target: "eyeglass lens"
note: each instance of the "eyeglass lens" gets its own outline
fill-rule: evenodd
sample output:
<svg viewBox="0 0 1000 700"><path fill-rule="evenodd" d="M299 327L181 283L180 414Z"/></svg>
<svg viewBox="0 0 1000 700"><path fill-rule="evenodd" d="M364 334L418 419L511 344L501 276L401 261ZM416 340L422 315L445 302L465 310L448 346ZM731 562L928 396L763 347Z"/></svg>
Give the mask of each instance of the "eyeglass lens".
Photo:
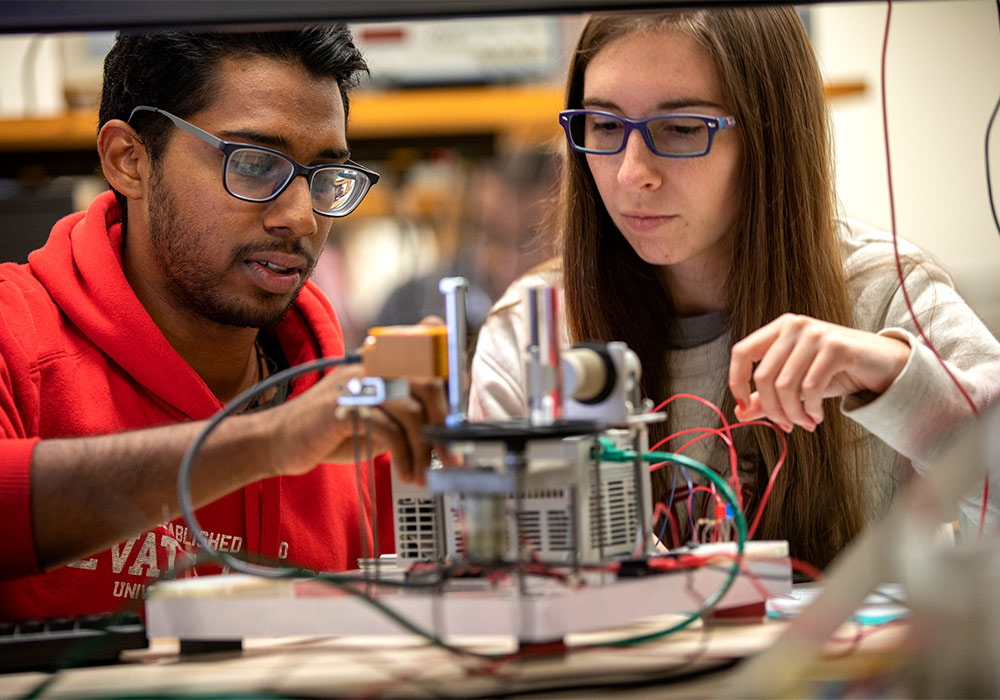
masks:
<svg viewBox="0 0 1000 700"><path fill-rule="evenodd" d="M656 150L662 153L673 155L687 155L705 152L708 148L710 135L708 125L699 118L668 116L664 116L649 121L646 127L646 131ZM574 145L591 151L612 153L620 150L624 144L627 132L623 121L610 115L576 114L571 116L569 125L571 137Z"/></svg>
<svg viewBox="0 0 1000 700"><path fill-rule="evenodd" d="M313 206L319 212L333 214L354 209L366 192L368 185L368 177L360 172L335 168L330 168L315 172L312 179L311 187Z"/></svg>
<svg viewBox="0 0 1000 700"><path fill-rule="evenodd" d="M227 189L235 196L254 201L267 201L283 188L294 173L294 166L290 161L270 152L249 148L240 148L230 154L225 174ZM313 172L310 182L310 190L313 208L321 214L337 215L351 211L365 194L368 184L368 178L364 173L335 166Z"/></svg>

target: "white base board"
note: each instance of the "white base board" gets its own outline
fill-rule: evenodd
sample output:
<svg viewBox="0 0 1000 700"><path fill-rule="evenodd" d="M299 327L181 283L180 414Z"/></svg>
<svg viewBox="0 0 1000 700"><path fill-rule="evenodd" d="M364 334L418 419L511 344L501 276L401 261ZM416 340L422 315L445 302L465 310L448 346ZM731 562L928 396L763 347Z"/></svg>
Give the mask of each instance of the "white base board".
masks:
<svg viewBox="0 0 1000 700"><path fill-rule="evenodd" d="M370 591L382 604L417 626L444 638L455 635L509 635L523 642L544 642L562 639L566 634L606 629L656 615L693 612L724 583L730 565L721 559L719 564L674 573L619 580L608 574L587 576L587 585L572 589L549 578L528 577L527 594L520 594L515 575L492 588L480 580L455 579L438 593L371 584ZM220 641L253 637L371 635L408 633L371 603L317 580L274 580L240 575L225 575L161 582L152 587L145 605L148 636ZM758 578L755 586L746 573L738 576L718 607L731 608L765 601L760 585L773 597L791 592L791 571L786 542L752 542L747 545L744 568ZM720 548L735 550L724 545L705 545L694 553L707 554Z"/></svg>

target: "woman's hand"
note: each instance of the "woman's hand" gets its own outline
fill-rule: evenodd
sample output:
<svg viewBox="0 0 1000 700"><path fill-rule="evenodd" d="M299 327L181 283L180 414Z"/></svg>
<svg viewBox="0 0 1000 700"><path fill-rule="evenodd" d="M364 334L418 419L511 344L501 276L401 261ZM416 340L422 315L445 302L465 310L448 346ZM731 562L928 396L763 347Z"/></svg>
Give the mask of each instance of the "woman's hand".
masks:
<svg viewBox="0 0 1000 700"><path fill-rule="evenodd" d="M801 315L785 314L733 345L729 375L729 387L737 403L736 415L741 421L768 418L789 433L796 424L811 432L823 419L823 398L842 396L865 390L880 394L888 388L905 366L910 354L909 344L901 340L840 326ZM751 391L751 377L757 390Z"/></svg>

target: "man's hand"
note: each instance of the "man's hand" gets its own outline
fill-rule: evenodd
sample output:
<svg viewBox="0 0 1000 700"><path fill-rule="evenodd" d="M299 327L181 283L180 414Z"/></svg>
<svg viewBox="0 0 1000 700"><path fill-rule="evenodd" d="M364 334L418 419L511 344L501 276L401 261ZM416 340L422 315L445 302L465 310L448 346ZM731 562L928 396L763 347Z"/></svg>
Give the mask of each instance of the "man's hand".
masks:
<svg viewBox="0 0 1000 700"><path fill-rule="evenodd" d="M303 395L274 410L287 428L276 433L276 468L281 475L305 473L321 462L354 462L353 427L351 417L338 410L338 400L349 380L364 375L359 365L337 367ZM423 483L425 471L431 462L431 446L422 438L424 426L444 423L448 408L442 379L409 379L409 396L391 400L379 405L367 408L371 442L374 453L391 452L397 475L405 481ZM365 441L365 420L358 421L359 439Z"/></svg>
<svg viewBox="0 0 1000 700"><path fill-rule="evenodd" d="M35 527L35 546L39 565L47 570L101 550L178 515L177 472L183 453L205 426L204 420L110 435L40 441L32 454L32 504ZM273 409L234 416L222 422L203 445L191 477L190 490L195 507L200 507L252 482L273 476L303 474L324 462L352 462L354 458L351 418L336 417L341 386L362 371L358 365L338 367L305 393ZM443 422L447 411L441 380L410 380L410 396L371 409L371 434L374 451L391 451L398 475L420 483L430 460L430 447L421 439L424 425Z"/></svg>
<svg viewBox="0 0 1000 700"><path fill-rule="evenodd" d="M729 375L729 387L737 403L736 416L741 420L770 419L788 433L796 424L812 432L823 419L822 399L848 395L865 389L879 395L888 388L905 366L911 352L908 344L900 340L821 321L807 316L785 314L733 345ZM751 391L751 377L757 390Z"/></svg>

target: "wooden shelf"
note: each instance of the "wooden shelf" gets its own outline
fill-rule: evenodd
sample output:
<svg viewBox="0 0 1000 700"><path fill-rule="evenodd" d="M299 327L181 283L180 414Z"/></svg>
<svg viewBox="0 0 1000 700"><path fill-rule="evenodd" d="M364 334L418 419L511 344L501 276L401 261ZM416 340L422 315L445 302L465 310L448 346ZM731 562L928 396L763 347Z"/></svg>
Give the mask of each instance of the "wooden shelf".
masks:
<svg viewBox="0 0 1000 700"><path fill-rule="evenodd" d="M449 87L378 92L360 90L352 95L349 134L350 139L400 138L491 133L526 144L542 142L559 134L556 114L562 107L562 88L545 85ZM0 120L0 152L87 150L95 148L97 117L96 109L71 111L62 116L52 118ZM861 82L844 82L826 86L826 93L830 99L865 93L866 85Z"/></svg>
<svg viewBox="0 0 1000 700"><path fill-rule="evenodd" d="M559 129L555 114L561 109L562 95L560 90L549 86L497 86L421 89L380 92L355 92L351 97L349 135L351 139L399 138L456 134L496 133L529 140L544 139L557 134ZM59 117L30 119L0 120L0 151L82 150L95 148L97 127L97 109L72 111Z"/></svg>
<svg viewBox="0 0 1000 700"><path fill-rule="evenodd" d="M556 87L536 86L497 86L421 89L401 91L356 93L351 102L349 137L373 139L389 135L396 137L451 134L494 133L530 138L547 138L560 132L556 115L562 107L562 91Z"/></svg>
<svg viewBox="0 0 1000 700"><path fill-rule="evenodd" d="M96 109L92 110L72 110L59 117L7 120L0 120L0 151L50 151L96 149L96 142L98 117Z"/></svg>

